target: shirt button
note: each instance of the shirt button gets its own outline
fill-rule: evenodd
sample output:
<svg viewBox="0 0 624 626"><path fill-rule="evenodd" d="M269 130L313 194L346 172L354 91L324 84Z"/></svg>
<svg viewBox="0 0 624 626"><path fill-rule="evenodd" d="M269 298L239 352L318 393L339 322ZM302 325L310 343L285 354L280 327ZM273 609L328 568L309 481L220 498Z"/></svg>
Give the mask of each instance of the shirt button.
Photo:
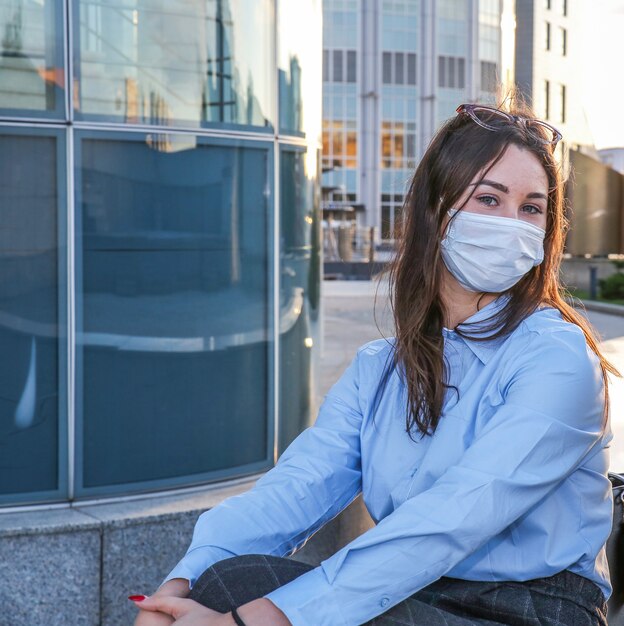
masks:
<svg viewBox="0 0 624 626"><path fill-rule="evenodd" d="M391 600L387 597L383 597L380 603L382 607L384 607L388 605L390 601Z"/></svg>

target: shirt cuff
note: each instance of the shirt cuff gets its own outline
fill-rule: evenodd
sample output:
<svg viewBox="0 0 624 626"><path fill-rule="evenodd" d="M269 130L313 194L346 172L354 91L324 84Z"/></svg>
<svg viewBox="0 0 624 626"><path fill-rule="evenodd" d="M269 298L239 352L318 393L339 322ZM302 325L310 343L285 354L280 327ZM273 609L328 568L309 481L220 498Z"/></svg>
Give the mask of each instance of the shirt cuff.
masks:
<svg viewBox="0 0 624 626"><path fill-rule="evenodd" d="M338 595L329 583L323 568L320 566L301 575L287 584L281 586L264 596L276 605L286 616L294 626L319 626L323 625L342 626L352 626L353 622L349 623L345 620L340 607L332 597Z"/></svg>
<svg viewBox="0 0 624 626"><path fill-rule="evenodd" d="M207 569L213 564L219 561L236 556L236 554L224 549L214 546L205 546L191 549L178 563L162 582L160 586L169 580L175 578L188 579L191 590L196 581L203 573Z"/></svg>

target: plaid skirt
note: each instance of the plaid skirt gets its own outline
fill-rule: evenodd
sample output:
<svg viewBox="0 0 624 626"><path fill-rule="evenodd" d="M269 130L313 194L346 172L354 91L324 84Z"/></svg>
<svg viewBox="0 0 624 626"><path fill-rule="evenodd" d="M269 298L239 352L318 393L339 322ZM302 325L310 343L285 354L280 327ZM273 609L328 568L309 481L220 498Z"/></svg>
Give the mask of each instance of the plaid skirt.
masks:
<svg viewBox="0 0 624 626"><path fill-rule="evenodd" d="M598 586L588 579L565 569L556 575L524 581L469 581L447 577L442 577L366 623L368 626L607 626L607 605L604 595ZM193 586L189 597L214 610L225 613L255 599L259 598L310 570L312 566L295 560L267 555L252 554L233 557L217 562L205 571Z"/></svg>

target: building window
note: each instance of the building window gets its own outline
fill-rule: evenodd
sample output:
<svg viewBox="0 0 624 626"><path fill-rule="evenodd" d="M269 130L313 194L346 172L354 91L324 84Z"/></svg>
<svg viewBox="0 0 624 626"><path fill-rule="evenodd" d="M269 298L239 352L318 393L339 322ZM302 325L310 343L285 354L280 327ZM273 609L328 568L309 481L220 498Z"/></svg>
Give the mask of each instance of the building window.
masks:
<svg viewBox="0 0 624 626"><path fill-rule="evenodd" d="M0 439L2 443L0 481L0 502L56 497L67 489L60 468L67 462L66 446L59 427L66 419L65 377L60 364L67 361L64 330L66 323L66 288L62 276L66 274L64 259L66 243L58 234L66 229L64 217L66 206L64 183L66 179L64 138L60 131L40 128L2 128L0 132L0 188L2 192L2 227L0 231L0 309L3 319L0 330Z"/></svg>
<svg viewBox="0 0 624 626"><path fill-rule="evenodd" d="M465 88L465 59L460 57L456 60L458 61L457 69L458 67L458 72L457 76L458 82L458 88L463 89Z"/></svg>
<svg viewBox="0 0 624 626"><path fill-rule="evenodd" d="M338 83L353 83L357 82L357 55L355 50L333 50L331 53L332 64L327 63L326 73L324 73L324 81ZM328 51L328 62L330 53ZM325 69L325 59L324 61L324 71Z"/></svg>
<svg viewBox="0 0 624 626"><path fill-rule="evenodd" d="M280 378L279 393L280 415L298 417L294 419L280 420L279 450L283 451L306 426L313 422L309 378L311 371L310 350L304 351L299 346L309 344L311 338L310 325L318 311L319 300L310 286L309 278L315 271L316 257L311 253L320 215L318 209L312 175L305 151L294 147L282 148L280 160L280 254L281 276L288 276L288 280L282 280L280 284L280 296L283 302L300 302L297 316L292 316L292 307L280 308L280 356L279 360Z"/></svg>
<svg viewBox="0 0 624 626"><path fill-rule="evenodd" d="M560 0L561 4L561 12L563 16L567 16L568 14L568 5L567 0Z"/></svg>
<svg viewBox="0 0 624 626"><path fill-rule="evenodd" d="M560 36L561 52L562 56L566 56L567 54L567 29L566 29L562 27L560 29Z"/></svg>
<svg viewBox="0 0 624 626"><path fill-rule="evenodd" d="M481 61L481 90L485 92L494 93L496 92L498 83L497 76L497 64L489 61Z"/></svg>
<svg viewBox="0 0 624 626"><path fill-rule="evenodd" d="M465 59L462 57L446 56L438 56L438 86L442 88L448 88L461 89L465 88Z"/></svg>
<svg viewBox="0 0 624 626"><path fill-rule="evenodd" d="M545 90L545 118L548 119L550 118L550 81L546 80L545 80L544 84Z"/></svg>
<svg viewBox="0 0 624 626"><path fill-rule="evenodd" d="M347 78L347 82L352 83L356 83L356 69L357 71L356 62L356 51L352 50L347 50L347 70L346 74Z"/></svg>
<svg viewBox="0 0 624 626"><path fill-rule="evenodd" d="M416 53L394 52L383 52L382 59L382 82L386 84L404 85L402 84L417 85Z"/></svg>
<svg viewBox="0 0 624 626"><path fill-rule="evenodd" d="M333 50L333 71L332 82L343 82L343 50Z"/></svg>
<svg viewBox="0 0 624 626"><path fill-rule="evenodd" d="M438 58L438 87L445 87L447 83L446 78L446 57L440 56Z"/></svg>
<svg viewBox="0 0 624 626"><path fill-rule="evenodd" d="M396 240L401 237L403 224L402 221L402 212L404 199L402 195L398 194L381 194L381 236L382 240L389 241Z"/></svg>
<svg viewBox="0 0 624 626"><path fill-rule="evenodd" d="M563 83L560 86L560 115L559 120L562 124L566 122L566 87Z"/></svg>
<svg viewBox="0 0 624 626"><path fill-rule="evenodd" d="M545 9L548 10L552 9L551 8L551 0L544 0Z"/></svg>
<svg viewBox="0 0 624 626"><path fill-rule="evenodd" d="M269 0L245 0L232 12L223 2L130 2L102 2L98 0L78 0L66 4L76 6L74 25L74 40L79 46L74 52L76 115L78 119L159 125L190 125L201 126L227 124L267 127L272 126L271 112L274 108L273 74L270 69L274 53L274 35L273 2ZM254 32L254 46L245 45L249 32ZM49 3L28 2L32 5Z"/></svg>
<svg viewBox="0 0 624 626"><path fill-rule="evenodd" d="M415 168L416 139L416 126L414 122L394 121L383 121L381 135L381 165L382 169L411 169Z"/></svg>
<svg viewBox="0 0 624 626"><path fill-rule="evenodd" d="M191 135L124 133L124 136L93 131L79 131L76 197L79 269L76 385L81 391L77 416L82 450L77 491L201 474L265 461L267 453L271 340L257 329L269 328L270 203L269 151L258 146L224 145ZM234 312L241 301L245 301L245 315L230 314L228 324L213 308ZM237 392L241 380L250 387L247 399ZM234 448L227 443L244 432L243 444ZM146 314L155 301L159 302L159 314ZM227 407L228 420L221 420L221 407ZM161 453L167 449L166 465ZM139 436L149 430L150 438Z"/></svg>
<svg viewBox="0 0 624 626"><path fill-rule="evenodd" d="M357 140L356 123L352 120L326 120L323 121L323 168L357 168Z"/></svg>
<svg viewBox="0 0 624 626"><path fill-rule="evenodd" d="M551 47L551 25L548 21L545 24L545 49L550 51Z"/></svg>
<svg viewBox="0 0 624 626"><path fill-rule="evenodd" d="M322 71L322 75L324 83L329 81L329 50L323 50Z"/></svg>
<svg viewBox="0 0 624 626"><path fill-rule="evenodd" d="M456 57L447 57L447 72L448 86L457 86L458 82L456 74Z"/></svg>
<svg viewBox="0 0 624 626"><path fill-rule="evenodd" d="M63 79L65 72L64 68L63 49L62 2L47 3L43 2L8 1L4 0L0 2L0 35L2 46L0 53L0 111L20 117L32 116L50 118L59 118L63 116L64 100Z"/></svg>
<svg viewBox="0 0 624 626"><path fill-rule="evenodd" d="M399 85L404 84L404 53L395 53L395 83Z"/></svg>
<svg viewBox="0 0 624 626"><path fill-rule="evenodd" d="M407 53L407 84L412 85L417 85L417 76L416 53Z"/></svg>
<svg viewBox="0 0 624 626"><path fill-rule="evenodd" d="M383 52L382 63L382 79L384 84L392 84L392 52Z"/></svg>

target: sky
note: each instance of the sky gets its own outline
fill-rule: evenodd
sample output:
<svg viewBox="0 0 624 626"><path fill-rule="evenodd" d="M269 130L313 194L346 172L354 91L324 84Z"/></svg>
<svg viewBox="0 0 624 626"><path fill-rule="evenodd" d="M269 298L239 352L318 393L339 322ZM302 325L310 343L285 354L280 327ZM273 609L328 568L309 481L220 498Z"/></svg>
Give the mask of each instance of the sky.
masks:
<svg viewBox="0 0 624 626"><path fill-rule="evenodd" d="M585 84L583 104L596 148L624 147L624 0L586 0L584 4L584 18L586 26L584 36L585 51L584 80Z"/></svg>

